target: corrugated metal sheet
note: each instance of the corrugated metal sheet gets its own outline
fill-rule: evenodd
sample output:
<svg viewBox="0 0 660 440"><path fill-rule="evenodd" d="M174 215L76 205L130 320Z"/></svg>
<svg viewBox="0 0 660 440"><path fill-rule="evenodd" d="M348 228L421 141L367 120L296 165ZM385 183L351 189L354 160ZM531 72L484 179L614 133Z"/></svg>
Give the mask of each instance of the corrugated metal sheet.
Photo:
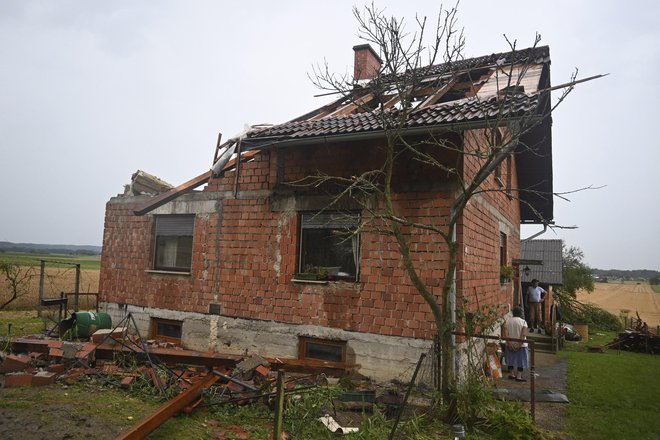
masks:
<svg viewBox="0 0 660 440"><path fill-rule="evenodd" d="M534 265L528 265L530 272L527 276L521 273L523 282L528 282L535 278L543 284L561 285L563 282L562 271L563 273L562 254L562 240L558 239L542 239L538 240L521 241L521 259L536 260L544 261L542 266Z"/></svg>

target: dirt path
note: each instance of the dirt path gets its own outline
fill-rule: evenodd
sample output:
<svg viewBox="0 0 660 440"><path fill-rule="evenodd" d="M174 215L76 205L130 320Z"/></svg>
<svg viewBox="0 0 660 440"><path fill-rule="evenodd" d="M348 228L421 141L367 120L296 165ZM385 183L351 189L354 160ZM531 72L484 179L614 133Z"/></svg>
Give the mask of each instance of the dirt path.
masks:
<svg viewBox="0 0 660 440"><path fill-rule="evenodd" d="M537 393L547 390L557 393L567 395L567 370L568 368L567 359L563 356L556 354L537 352L535 355L535 369L537 374L535 384ZM535 419L538 426L553 431L563 431L565 424L565 413L566 403L535 402ZM497 388L514 389L522 389L529 391L530 387L529 376L528 372L524 372L528 382L522 383L506 379L506 373L503 379L499 380L497 384ZM531 409L530 402L522 402L526 408Z"/></svg>
<svg viewBox="0 0 660 440"><path fill-rule="evenodd" d="M585 302L594 304L610 312L617 316L621 315L621 310L630 310L628 317L635 317L636 312L651 328L660 325L660 294L654 292L648 283L624 282L626 283L615 282L610 283L596 283L594 292L591 293L579 292L577 296L578 300Z"/></svg>

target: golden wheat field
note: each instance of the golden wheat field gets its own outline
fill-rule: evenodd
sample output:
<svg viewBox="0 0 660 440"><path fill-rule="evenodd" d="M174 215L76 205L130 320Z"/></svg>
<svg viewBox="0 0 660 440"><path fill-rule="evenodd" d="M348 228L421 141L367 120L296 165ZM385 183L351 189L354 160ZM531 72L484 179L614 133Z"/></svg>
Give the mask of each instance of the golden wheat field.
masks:
<svg viewBox="0 0 660 440"><path fill-rule="evenodd" d="M76 274L74 268L49 268L47 267L44 274L44 298L59 298L60 292L73 293L75 286L75 278ZM9 310L36 309L38 304L40 279L39 272L39 267L32 267L22 266L22 270L31 270L30 279L27 294L19 298L6 307ZM94 293L98 292L100 270L81 269L80 292L89 293ZM93 296L81 296L79 300L79 305L80 309L92 309L96 307L96 298ZM4 283L0 283L0 304L4 303L9 297L9 293L8 286Z"/></svg>
<svg viewBox="0 0 660 440"><path fill-rule="evenodd" d="M617 316L621 315L622 310L629 310L628 316L632 318L638 313L642 320L646 322L651 328L660 325L660 293L655 293L647 282L635 282L627 281L622 283L614 281L609 283L595 283L595 290L591 293L579 292L577 297L580 301L594 304L610 312Z"/></svg>

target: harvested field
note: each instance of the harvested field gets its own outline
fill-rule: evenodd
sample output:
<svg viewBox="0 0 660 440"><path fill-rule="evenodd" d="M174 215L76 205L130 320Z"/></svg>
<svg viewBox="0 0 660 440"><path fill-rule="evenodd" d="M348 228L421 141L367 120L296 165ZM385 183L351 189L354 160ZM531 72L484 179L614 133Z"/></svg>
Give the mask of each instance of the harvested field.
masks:
<svg viewBox="0 0 660 440"><path fill-rule="evenodd" d="M620 315L622 310L629 310L628 316L632 318L637 313L652 329L660 324L660 294L654 292L648 283L626 282L612 282L610 283L596 283L594 292L590 293L581 292L576 296L580 301L594 304L618 316Z"/></svg>
<svg viewBox="0 0 660 440"><path fill-rule="evenodd" d="M69 293L74 291L76 271L74 267L47 267L45 271L44 282L44 298L56 298L60 296L60 292L64 292ZM31 276L28 293L11 303L7 308L9 310L32 310L36 308L38 304L39 292L39 266L21 266L22 270L31 270ZM80 293L93 293L98 292L100 270L96 269L81 269ZM96 298L92 296L81 296L79 304L81 309L93 309L96 305ZM0 300L4 301L9 295L8 287L5 282L0 282Z"/></svg>

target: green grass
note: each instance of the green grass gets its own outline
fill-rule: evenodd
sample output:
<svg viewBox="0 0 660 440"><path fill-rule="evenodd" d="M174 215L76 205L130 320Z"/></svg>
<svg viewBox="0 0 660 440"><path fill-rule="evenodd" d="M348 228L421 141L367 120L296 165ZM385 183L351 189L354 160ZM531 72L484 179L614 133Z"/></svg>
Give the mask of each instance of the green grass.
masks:
<svg viewBox="0 0 660 440"><path fill-rule="evenodd" d="M652 284L651 287L652 288L654 292L659 293L660 293L660 285L654 284Z"/></svg>
<svg viewBox="0 0 660 440"><path fill-rule="evenodd" d="M4 310L0 312L0 337L8 336L9 323L11 323L11 333L12 337L19 337L34 334L42 333L44 328L44 319L37 317L37 312L33 310L29 311L14 311Z"/></svg>
<svg viewBox="0 0 660 440"><path fill-rule="evenodd" d="M100 256L85 256L69 255L47 254L40 254L13 252L0 252L0 261L5 261L14 263L23 266L40 266L40 260L46 260L46 267L71 267L71 264L81 264L81 269L90 270L100 270Z"/></svg>
<svg viewBox="0 0 660 440"><path fill-rule="evenodd" d="M609 350L604 353L590 353L583 351L566 351L569 363L568 374L568 394L571 401L567 408L568 418L568 431L575 440L608 439L660 439L660 433L660 376L660 356L658 356ZM612 340L612 335L607 335L590 340L588 345L599 345ZM577 350L582 350L587 344L571 346Z"/></svg>

